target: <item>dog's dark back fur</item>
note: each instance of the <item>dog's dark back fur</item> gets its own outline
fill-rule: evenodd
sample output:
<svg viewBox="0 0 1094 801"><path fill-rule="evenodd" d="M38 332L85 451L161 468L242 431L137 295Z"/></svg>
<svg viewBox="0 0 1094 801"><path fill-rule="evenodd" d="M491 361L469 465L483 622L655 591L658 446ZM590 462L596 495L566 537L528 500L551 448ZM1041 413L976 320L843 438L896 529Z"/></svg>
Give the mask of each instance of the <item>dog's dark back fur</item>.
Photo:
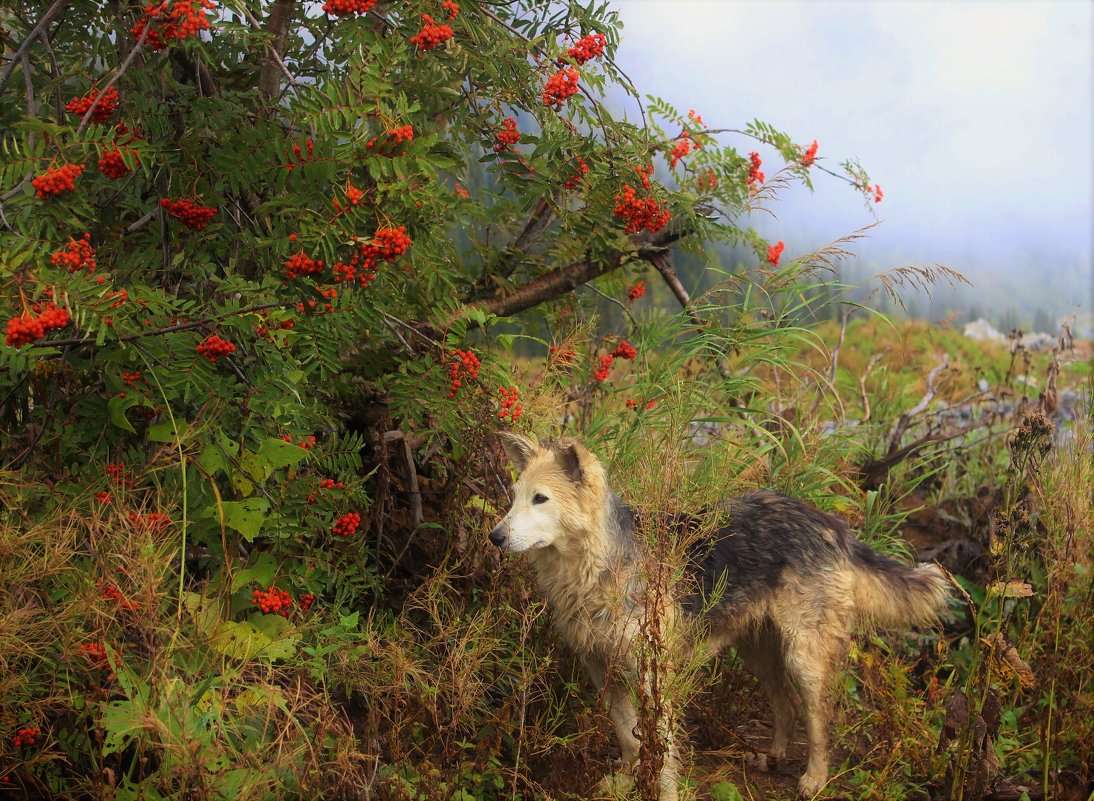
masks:
<svg viewBox="0 0 1094 801"><path fill-rule="evenodd" d="M921 577L915 569L876 552L852 534L844 520L801 501L775 492L756 490L726 501L716 510L721 520L713 534L697 535L699 519L682 515L665 516L659 521L667 531L689 538L687 571L693 588L681 600L683 610L694 616L715 605L723 615L737 606L753 607L758 600L780 588L788 574L819 577L827 571L848 564L876 577L901 601L905 610L914 605L910 598L926 588L917 586L925 581L934 584L936 576ZM613 520L617 526L615 534L628 551L634 548L635 513L613 495Z"/></svg>

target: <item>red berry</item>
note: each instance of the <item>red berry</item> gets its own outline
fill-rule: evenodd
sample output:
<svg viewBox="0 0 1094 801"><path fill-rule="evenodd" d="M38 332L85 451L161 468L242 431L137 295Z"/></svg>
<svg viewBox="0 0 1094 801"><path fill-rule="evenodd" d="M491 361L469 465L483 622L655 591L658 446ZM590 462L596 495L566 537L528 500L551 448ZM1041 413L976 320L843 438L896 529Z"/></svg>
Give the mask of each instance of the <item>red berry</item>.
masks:
<svg viewBox="0 0 1094 801"><path fill-rule="evenodd" d="M606 38L604 34L596 33L581 38L572 47L568 48L567 53L577 64L582 65L591 59L602 55L606 44ZM566 63L560 59L560 63Z"/></svg>
<svg viewBox="0 0 1094 801"><path fill-rule="evenodd" d="M65 107L69 112L80 118L84 116L92 106L96 99L99 100L91 114L91 120L96 123L103 123L114 113L118 104L118 93L116 88L112 86L100 95L98 89L91 89L86 95L70 100Z"/></svg>
<svg viewBox="0 0 1094 801"><path fill-rule="evenodd" d="M352 14L360 15L364 14L371 10L376 4L377 0L328 0L323 5L323 10L330 16L336 17L354 15Z"/></svg>
<svg viewBox="0 0 1094 801"><path fill-rule="evenodd" d="M48 170L43 174L34 178L31 182L39 198L44 200L64 192L73 191L75 187L75 178L80 176L84 170L84 166L79 164L68 164L57 168Z"/></svg>
<svg viewBox="0 0 1094 801"><path fill-rule="evenodd" d="M187 227L193 230L202 230L210 219L217 213L217 208L205 206L198 201L185 198L180 198L173 200L169 198L160 199L160 204L169 215L179 220Z"/></svg>
<svg viewBox="0 0 1094 801"><path fill-rule="evenodd" d="M90 245L90 233L85 233L80 240L70 239L66 248L55 252L51 255L51 263L55 266L66 266L68 274L80 271L86 271L89 275L94 273L96 268L95 251Z"/></svg>
<svg viewBox="0 0 1094 801"><path fill-rule="evenodd" d="M360 524L361 518L358 513L346 513L339 518L335 523L332 529L332 534L336 536L349 537L355 534Z"/></svg>
<svg viewBox="0 0 1094 801"><path fill-rule="evenodd" d="M571 66L562 69L548 79L543 90L542 97L544 105L548 107L553 106L560 108L567 99L578 92L579 73L575 67Z"/></svg>
<svg viewBox="0 0 1094 801"><path fill-rule="evenodd" d="M144 6L142 18L129 30L138 41L148 27L148 31L144 41L152 50L157 51L167 47L169 41L185 39L211 27L209 18L202 10L215 10L216 4L211 0L164 0L158 3L153 2Z"/></svg>
<svg viewBox="0 0 1094 801"><path fill-rule="evenodd" d="M200 343L197 347L197 351L200 355L204 355L211 363L215 363L221 358L235 351L236 349L235 345L228 341L221 338L215 334L209 336Z"/></svg>
<svg viewBox="0 0 1094 801"><path fill-rule="evenodd" d="M423 25L417 34L409 39L410 43L417 45L420 50L427 51L435 48L452 38L453 34L452 28L446 24L435 25L433 18L427 14L422 14L421 17Z"/></svg>

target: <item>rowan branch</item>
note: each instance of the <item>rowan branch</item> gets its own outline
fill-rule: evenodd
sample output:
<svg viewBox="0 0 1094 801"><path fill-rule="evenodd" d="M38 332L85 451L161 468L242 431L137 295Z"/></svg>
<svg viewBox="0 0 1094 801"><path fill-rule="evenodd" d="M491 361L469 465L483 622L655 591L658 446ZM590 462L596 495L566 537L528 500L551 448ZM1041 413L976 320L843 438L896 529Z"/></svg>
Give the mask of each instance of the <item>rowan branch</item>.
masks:
<svg viewBox="0 0 1094 801"><path fill-rule="evenodd" d="M666 251L670 244L690 234L690 230L679 228L665 229L652 239L636 241L637 251L632 253L618 252L601 261L586 258L552 270L508 292L500 293L490 298L469 303L468 308L477 309L499 316L510 316L557 298L603 275L618 269L629 261L625 256L633 256L639 259L649 260Z"/></svg>
<svg viewBox="0 0 1094 801"><path fill-rule="evenodd" d="M28 51L35 40L39 38L50 22L67 4L68 0L56 0L46 11L15 52L9 58L9 63L0 76L0 95L5 90L16 65L21 62L23 57Z"/></svg>
<svg viewBox="0 0 1094 801"><path fill-rule="evenodd" d="M689 294L682 284L666 252L657 252L646 258L658 271L677 299L693 324L697 326L705 326L705 321L690 307L691 301Z"/></svg>
<svg viewBox="0 0 1094 801"><path fill-rule="evenodd" d="M260 72L258 84L259 93L266 98L273 98L281 91L279 71L286 76L290 84L296 84L297 80L288 69L280 54L286 42L293 11L294 0L275 0L267 21L266 29L273 41L265 44L267 54ZM257 29L262 26L245 6L244 11L253 28Z"/></svg>

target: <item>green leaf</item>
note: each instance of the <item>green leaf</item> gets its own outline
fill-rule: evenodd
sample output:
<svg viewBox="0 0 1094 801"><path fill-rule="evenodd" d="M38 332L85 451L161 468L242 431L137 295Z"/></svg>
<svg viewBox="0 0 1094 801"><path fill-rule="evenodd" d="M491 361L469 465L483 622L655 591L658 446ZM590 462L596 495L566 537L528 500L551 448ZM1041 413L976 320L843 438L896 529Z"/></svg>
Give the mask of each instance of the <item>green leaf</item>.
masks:
<svg viewBox="0 0 1094 801"><path fill-rule="evenodd" d="M122 397L115 395L108 402L108 412L110 421L116 426L124 430L132 433L136 433L134 428L127 418L125 411L138 403L138 401L135 397L131 396Z"/></svg>
<svg viewBox="0 0 1094 801"><path fill-rule="evenodd" d="M242 535L248 542L253 541L258 535L263 524L266 520L270 505L265 498L249 498L242 501L226 502L222 504L224 515L225 524Z"/></svg>
<svg viewBox="0 0 1094 801"><path fill-rule="evenodd" d="M180 421L163 420L150 426L147 430L146 437L149 441L156 442L173 443L175 439L176 424L180 424L178 428L184 428Z"/></svg>
<svg viewBox="0 0 1094 801"><path fill-rule="evenodd" d="M727 781L722 781L711 787L711 798L715 801L743 801L743 797L735 784Z"/></svg>
<svg viewBox="0 0 1094 801"><path fill-rule="evenodd" d="M275 438L269 438L262 442L257 453L263 459L275 470L296 464L308 456L308 450L293 443Z"/></svg>
<svg viewBox="0 0 1094 801"><path fill-rule="evenodd" d="M241 588L253 582L265 587L271 583L280 566L268 552L260 552L248 566L234 572L231 583L231 591L236 592Z"/></svg>

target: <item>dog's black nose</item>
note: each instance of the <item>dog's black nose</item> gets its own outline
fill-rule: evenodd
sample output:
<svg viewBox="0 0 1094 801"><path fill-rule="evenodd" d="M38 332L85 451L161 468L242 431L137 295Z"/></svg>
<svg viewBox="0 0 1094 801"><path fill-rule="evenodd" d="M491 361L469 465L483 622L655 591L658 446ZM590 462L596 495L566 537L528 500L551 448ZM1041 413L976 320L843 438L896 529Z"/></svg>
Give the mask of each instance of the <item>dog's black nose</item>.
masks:
<svg viewBox="0 0 1094 801"><path fill-rule="evenodd" d="M489 537L491 543L500 548L503 546L506 541L508 536L507 524L503 521L490 532Z"/></svg>

